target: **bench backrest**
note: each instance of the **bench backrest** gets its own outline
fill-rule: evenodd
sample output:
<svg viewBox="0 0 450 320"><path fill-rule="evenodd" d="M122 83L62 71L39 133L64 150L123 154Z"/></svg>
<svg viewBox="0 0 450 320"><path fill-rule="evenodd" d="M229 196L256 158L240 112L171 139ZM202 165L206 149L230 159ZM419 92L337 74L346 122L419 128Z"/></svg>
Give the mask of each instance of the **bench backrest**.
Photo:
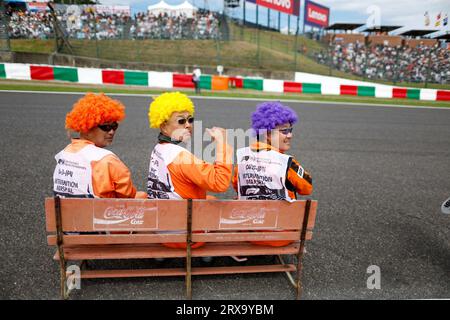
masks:
<svg viewBox="0 0 450 320"><path fill-rule="evenodd" d="M191 211L192 241L212 242L278 240L299 240L307 207L307 201L297 201L293 203L282 201L254 200L191 200L148 200L126 199L80 199L67 198L60 199L61 217L61 230L64 234L64 245L118 244L125 244L185 242L189 228L188 217ZM47 232L52 233L57 232L57 223L54 198L46 198L45 205ZM305 240L311 239L316 215L317 201L310 201L307 229ZM48 235L48 245L57 245L57 235ZM136 232L132 234L122 233L131 231ZM84 233L82 234L66 234L68 233ZM89 232L94 234L84 234ZM105 232L109 234L100 234Z"/></svg>

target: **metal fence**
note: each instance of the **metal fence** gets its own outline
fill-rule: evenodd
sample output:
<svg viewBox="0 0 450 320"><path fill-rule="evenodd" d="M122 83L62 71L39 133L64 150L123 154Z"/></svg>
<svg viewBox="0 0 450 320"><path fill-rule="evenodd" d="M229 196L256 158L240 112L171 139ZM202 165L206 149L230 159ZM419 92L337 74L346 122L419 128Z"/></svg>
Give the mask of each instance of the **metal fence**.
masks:
<svg viewBox="0 0 450 320"><path fill-rule="evenodd" d="M4 1L0 1L0 51L8 51L10 50L10 46L8 32L9 19L8 18L5 11Z"/></svg>

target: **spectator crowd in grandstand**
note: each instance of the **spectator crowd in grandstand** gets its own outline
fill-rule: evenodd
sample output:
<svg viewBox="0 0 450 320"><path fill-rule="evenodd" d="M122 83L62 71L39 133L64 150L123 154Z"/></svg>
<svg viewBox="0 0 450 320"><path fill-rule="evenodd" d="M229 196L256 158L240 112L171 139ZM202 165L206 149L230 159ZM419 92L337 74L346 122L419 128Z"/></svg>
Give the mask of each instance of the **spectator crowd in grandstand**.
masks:
<svg viewBox="0 0 450 320"><path fill-rule="evenodd" d="M219 33L219 21L217 15L211 12L205 12L201 13L197 13L193 19L186 18L186 15L172 16L165 14L157 15L140 13L136 15L135 22L130 29L130 34L133 39L144 39L148 38L163 39L181 39L185 38L202 39L214 39L218 37Z"/></svg>
<svg viewBox="0 0 450 320"><path fill-rule="evenodd" d="M10 12L9 31L9 36L12 38L21 38L42 39L46 39L52 36L53 32L53 27L50 15L45 12L25 12L20 11L16 12Z"/></svg>
<svg viewBox="0 0 450 320"><path fill-rule="evenodd" d="M346 44L336 44L331 47L331 64L335 69L367 78L372 80L377 79L391 81L425 82L426 79L431 82L442 83L450 83L450 51L446 48L442 48L437 45L433 47L421 45L414 48L406 46L391 46L385 45L367 46L359 42ZM322 64L329 64L328 53L322 51L316 54L316 60Z"/></svg>
<svg viewBox="0 0 450 320"><path fill-rule="evenodd" d="M131 17L124 13L113 14L95 13L88 7L81 7L75 11L65 10L57 10L57 17L61 25L70 38L81 39L131 39L215 39L219 37L219 18L217 14L207 11L199 11L190 19L186 15L172 16L165 14L154 15L150 13L139 13ZM14 11L9 13L10 18L9 25L9 33L11 38L47 39L53 37L53 26L51 14L47 12Z"/></svg>
<svg viewBox="0 0 450 320"><path fill-rule="evenodd" d="M95 13L88 6L79 11L71 11L59 10L57 16L59 21L68 34L70 38L81 39L101 39L119 39L125 36L126 29L129 24L132 23L129 15L122 13L115 14Z"/></svg>

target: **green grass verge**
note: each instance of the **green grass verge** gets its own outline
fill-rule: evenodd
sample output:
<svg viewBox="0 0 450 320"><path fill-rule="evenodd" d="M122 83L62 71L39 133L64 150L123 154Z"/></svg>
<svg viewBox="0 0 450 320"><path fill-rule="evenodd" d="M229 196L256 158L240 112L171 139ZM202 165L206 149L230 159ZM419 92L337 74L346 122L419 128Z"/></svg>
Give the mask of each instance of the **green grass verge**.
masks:
<svg viewBox="0 0 450 320"><path fill-rule="evenodd" d="M450 108L450 102L432 101L422 101L407 99L387 99L352 96L330 96L314 94L297 94L293 93L279 94L267 93L251 90L232 89L226 92L203 90L201 96L213 97L236 98L243 98L277 100L310 101L325 102L376 104L407 106L419 106L442 107ZM91 86L75 84L55 83L46 83L35 81L20 81L0 80L0 90L35 91L70 92L93 92L116 93L146 95L154 95L169 91L183 91L191 96L195 96L194 90L184 89L180 88L169 90L160 90L147 88L126 86L122 87L96 85L98 86Z"/></svg>
<svg viewBox="0 0 450 320"><path fill-rule="evenodd" d="M331 70L325 65L320 64L309 57L313 52L325 49L321 43L299 36L297 42L297 48L306 50L306 54L294 54L295 43L295 36L266 31L259 31L259 45L257 29L236 27L232 25L231 30L231 41L197 40L103 40L99 41L79 40L71 40L75 55L102 59L106 61L123 61L153 64L190 65L215 66L221 64L227 67L253 69L255 73L261 70L273 70L289 72L296 71L363 81L369 80L336 70ZM11 44L11 51L51 54L54 50L55 46L55 40L17 39L12 39ZM450 90L450 84L428 84L428 88ZM400 87L424 87L424 84L403 82L395 84ZM392 82L375 80L374 82L393 85Z"/></svg>

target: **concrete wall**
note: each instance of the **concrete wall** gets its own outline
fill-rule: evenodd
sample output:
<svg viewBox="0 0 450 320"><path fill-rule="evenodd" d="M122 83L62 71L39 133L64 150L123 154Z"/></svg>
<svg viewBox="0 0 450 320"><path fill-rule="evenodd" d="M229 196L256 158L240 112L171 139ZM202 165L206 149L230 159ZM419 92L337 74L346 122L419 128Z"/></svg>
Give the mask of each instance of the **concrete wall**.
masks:
<svg viewBox="0 0 450 320"><path fill-rule="evenodd" d="M405 45L407 45L413 48L414 48L422 44L423 45L432 47L432 46L436 45L436 44L438 41L434 39L405 39L404 41Z"/></svg>
<svg viewBox="0 0 450 320"><path fill-rule="evenodd" d="M10 62L10 63L14 62L15 57L14 59L15 54L14 52L6 51L0 51L0 61L6 62Z"/></svg>
<svg viewBox="0 0 450 320"><path fill-rule="evenodd" d="M434 39L405 39L400 36L378 35L370 35L366 37L362 34L328 34L324 36L322 41L327 45L331 42L344 44L355 43L358 41L363 44L366 43L369 45L384 45L386 41L388 46L396 46L404 44L414 48L421 44L428 46L434 46L438 41Z"/></svg>
<svg viewBox="0 0 450 320"><path fill-rule="evenodd" d="M363 44L365 43L365 36L362 34L328 34L324 36L324 40L328 45L330 42L344 44L355 43L358 41Z"/></svg>
<svg viewBox="0 0 450 320"><path fill-rule="evenodd" d="M382 45L386 44L390 46L398 46L402 45L403 38L400 36L396 36L378 35L374 35L372 36L368 36L367 39L368 44L373 46L378 45Z"/></svg>

